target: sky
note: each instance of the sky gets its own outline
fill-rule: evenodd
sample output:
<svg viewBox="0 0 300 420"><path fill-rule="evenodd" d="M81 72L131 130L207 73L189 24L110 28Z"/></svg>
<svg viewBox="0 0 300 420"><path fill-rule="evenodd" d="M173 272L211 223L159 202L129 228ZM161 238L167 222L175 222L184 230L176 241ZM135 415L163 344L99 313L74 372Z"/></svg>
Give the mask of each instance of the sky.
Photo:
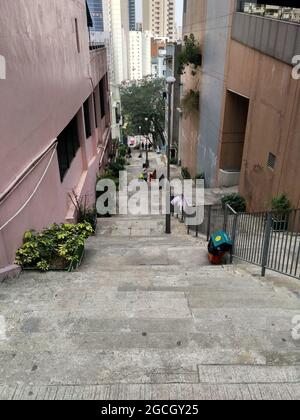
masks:
<svg viewBox="0 0 300 420"><path fill-rule="evenodd" d="M182 25L182 21L183 5L183 0L176 0L176 17L177 23L180 27ZM137 22L142 22L142 0L136 0L137 10L137 18L136 16Z"/></svg>

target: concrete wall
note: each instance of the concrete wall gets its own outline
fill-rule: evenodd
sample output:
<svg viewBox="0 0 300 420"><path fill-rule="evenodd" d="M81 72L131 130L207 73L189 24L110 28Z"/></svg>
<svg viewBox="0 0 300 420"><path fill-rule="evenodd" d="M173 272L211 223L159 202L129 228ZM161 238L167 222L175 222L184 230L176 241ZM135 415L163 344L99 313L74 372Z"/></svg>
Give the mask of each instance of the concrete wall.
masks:
<svg viewBox="0 0 300 420"><path fill-rule="evenodd" d="M76 114L82 117L82 104L92 93L94 89L99 103L99 95L97 85L107 71L105 49L89 53L87 22L85 1L59 0L28 0L21 2L2 0L0 19L0 51L6 59L7 67L7 80L0 80L0 127L1 143L0 166L0 192L4 191L24 169L39 157L42 153L57 137ZM54 222L62 222L75 216L67 194L74 189L80 194L87 194L93 202L95 181L104 150L97 145L105 144L110 135L108 119L101 121L98 102L98 130L92 125L92 137L86 140L84 123L81 118L81 145L62 183L59 174L57 154L55 154L41 184L31 200L24 209L0 234L0 268L13 262L16 248L21 244L24 231L28 229L40 229ZM51 153L48 153L0 204L0 226L10 219L30 197L50 162ZM78 25L79 52L77 44L75 18ZM90 110L92 121L94 106L90 98ZM108 94L106 107L109 107Z"/></svg>
<svg viewBox="0 0 300 420"><path fill-rule="evenodd" d="M171 120L172 118L171 127L172 145L176 148L178 153L179 140L179 136L180 122L181 115L178 111L181 105L181 78L177 70L177 59L178 55L181 51L182 47L180 44L171 43L167 43L166 52L166 78L171 77L176 77L176 82L174 85L172 99L172 111ZM168 109L166 109L166 131L167 133L168 121Z"/></svg>
<svg viewBox="0 0 300 420"><path fill-rule="evenodd" d="M233 170L239 172L241 168L243 153L245 136L248 114L249 100L243 97L229 91L226 92L224 115L224 122L222 136L222 142L220 162L220 168L224 170Z"/></svg>
<svg viewBox="0 0 300 420"><path fill-rule="evenodd" d="M236 13L233 18L232 37L233 39L242 43L263 53L271 56L288 64L292 64L292 58L300 52L300 25L293 23L257 16L241 13Z"/></svg>
<svg viewBox="0 0 300 420"><path fill-rule="evenodd" d="M222 114L224 106L224 76L226 68L226 59L231 31L231 21L232 17L231 12L234 10L235 2L230 0L209 0L207 3L206 24L203 54L202 77L200 95L200 120L198 146L197 172L204 172L207 186L215 186L217 182L218 162L218 157L220 146L220 138L222 123Z"/></svg>
<svg viewBox="0 0 300 420"><path fill-rule="evenodd" d="M180 149L179 153L183 167L187 167L193 177L197 174L198 135L199 125L199 113L188 113L184 112L181 123L181 134ZM193 33L200 44L200 52L203 53L205 23L206 15L207 0L187 0L187 8L183 18L183 36L188 36ZM200 68L196 75L192 75L191 69L187 67L185 73L182 77L183 89L183 96L191 90L199 91L201 84L201 71Z"/></svg>
<svg viewBox="0 0 300 420"><path fill-rule="evenodd" d="M300 88L299 81L294 80L291 74L292 70L291 66L248 47L236 41L232 41L229 56L229 66L227 87L242 95L249 97L249 111L241 175L240 192L247 198L249 210L258 211L270 208L271 198L283 192L287 193L292 201L294 207L298 208L300 204L300 191L299 187L300 171L299 163L300 149L299 135L300 131ZM276 164L274 170L267 167L268 157L270 152L276 156Z"/></svg>

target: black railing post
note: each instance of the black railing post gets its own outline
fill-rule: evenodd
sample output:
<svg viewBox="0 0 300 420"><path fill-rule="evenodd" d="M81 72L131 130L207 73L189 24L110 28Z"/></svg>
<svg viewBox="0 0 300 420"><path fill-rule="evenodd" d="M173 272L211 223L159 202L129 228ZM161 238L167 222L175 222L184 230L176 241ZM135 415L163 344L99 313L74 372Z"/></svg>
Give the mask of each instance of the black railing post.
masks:
<svg viewBox="0 0 300 420"><path fill-rule="evenodd" d="M234 263L233 262L233 259L235 251L235 246L237 230L238 223L238 219L239 215L235 213L234 218L232 230L232 246L230 254L230 264Z"/></svg>
<svg viewBox="0 0 300 420"><path fill-rule="evenodd" d="M262 277L265 277L267 265L268 265L269 250L270 246L272 229L273 219L272 213L269 212L268 214L266 227L265 230L265 235L263 245L262 267Z"/></svg>
<svg viewBox="0 0 300 420"><path fill-rule="evenodd" d="M208 206L208 214L207 231L207 241L208 243L210 239L211 219L212 206Z"/></svg>
<svg viewBox="0 0 300 420"><path fill-rule="evenodd" d="M227 205L225 205L224 214L224 224L223 228L224 232L227 232L227 228L228 216L228 209Z"/></svg>

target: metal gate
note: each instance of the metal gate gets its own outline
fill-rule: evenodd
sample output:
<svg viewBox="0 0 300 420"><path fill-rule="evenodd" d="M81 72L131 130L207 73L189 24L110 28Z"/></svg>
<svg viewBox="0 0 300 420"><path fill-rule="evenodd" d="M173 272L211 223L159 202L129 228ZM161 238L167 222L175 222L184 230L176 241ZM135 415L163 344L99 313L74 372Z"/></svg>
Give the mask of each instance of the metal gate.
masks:
<svg viewBox="0 0 300 420"><path fill-rule="evenodd" d="M283 213L268 212L254 213L237 213L229 206L222 208L213 206L208 212L207 216L207 236L209 237L213 231L224 230L229 234L233 242L232 258L234 257L256 265L262 267L262 275L264 276L267 269L278 272L282 274L300 279L300 210L294 210Z"/></svg>

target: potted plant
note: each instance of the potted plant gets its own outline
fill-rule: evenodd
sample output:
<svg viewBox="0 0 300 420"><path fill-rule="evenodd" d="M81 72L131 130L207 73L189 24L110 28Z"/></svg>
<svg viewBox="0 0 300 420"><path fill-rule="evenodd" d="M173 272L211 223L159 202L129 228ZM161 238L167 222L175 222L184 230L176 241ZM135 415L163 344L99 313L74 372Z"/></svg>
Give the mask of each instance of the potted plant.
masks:
<svg viewBox="0 0 300 420"><path fill-rule="evenodd" d="M287 194L283 193L277 197L274 197L272 200L273 225L273 229L276 231L287 231L288 227L290 214L292 210L292 206Z"/></svg>
<svg viewBox="0 0 300 420"><path fill-rule="evenodd" d="M88 222L74 225L70 224L53 225L49 228L42 231L43 232L27 231L24 235L23 244L16 254L16 264L20 265L25 270L44 271L72 271L79 267L83 259L84 253L84 248L85 240L94 233L92 227Z"/></svg>
<svg viewBox="0 0 300 420"><path fill-rule="evenodd" d="M97 213L96 206L89 206L87 203L87 196L84 196L84 197L80 199L78 195L77 195L75 191L72 191L72 194L68 194L76 210L77 219L77 223L84 223L86 222L91 224L93 228L94 233L96 232L97 224Z"/></svg>

